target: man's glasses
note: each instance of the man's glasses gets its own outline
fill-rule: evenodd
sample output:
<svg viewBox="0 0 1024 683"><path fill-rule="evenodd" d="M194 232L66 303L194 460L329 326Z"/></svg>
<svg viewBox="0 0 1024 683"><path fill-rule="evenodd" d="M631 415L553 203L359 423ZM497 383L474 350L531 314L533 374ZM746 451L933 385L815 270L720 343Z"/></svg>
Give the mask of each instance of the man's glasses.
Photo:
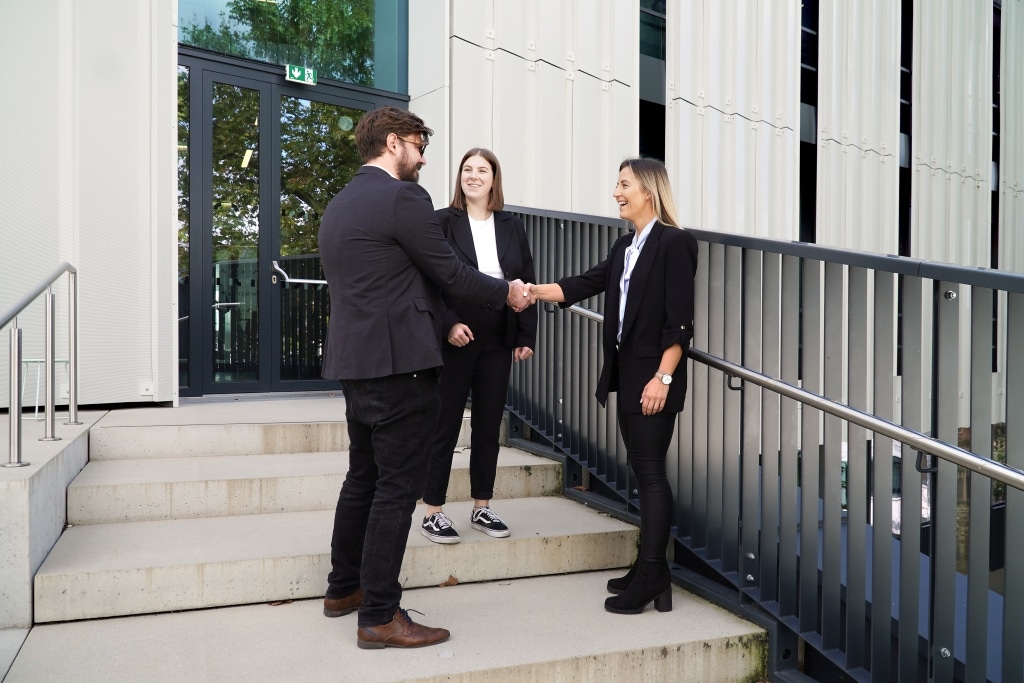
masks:
<svg viewBox="0 0 1024 683"><path fill-rule="evenodd" d="M397 138L403 141L412 144L418 148L421 156L425 154L425 150L429 143L422 140L411 140L401 137Z"/></svg>

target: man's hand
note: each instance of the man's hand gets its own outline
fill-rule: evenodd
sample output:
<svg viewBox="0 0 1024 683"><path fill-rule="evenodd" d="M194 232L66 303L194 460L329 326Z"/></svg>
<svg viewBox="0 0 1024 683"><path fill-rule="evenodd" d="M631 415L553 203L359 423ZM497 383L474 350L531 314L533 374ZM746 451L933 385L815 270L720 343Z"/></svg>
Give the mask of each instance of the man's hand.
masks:
<svg viewBox="0 0 1024 683"><path fill-rule="evenodd" d="M452 345L458 347L463 347L475 339L469 327L463 323L460 322L453 325L448 334L447 341Z"/></svg>
<svg viewBox="0 0 1024 683"><path fill-rule="evenodd" d="M529 358L533 355L533 350L528 347L517 347L514 349L513 356L514 360L517 362L525 360Z"/></svg>
<svg viewBox="0 0 1024 683"><path fill-rule="evenodd" d="M526 308L529 304L529 298L525 291L523 282L519 279L517 279L509 282L509 291L506 302L516 313L520 312Z"/></svg>

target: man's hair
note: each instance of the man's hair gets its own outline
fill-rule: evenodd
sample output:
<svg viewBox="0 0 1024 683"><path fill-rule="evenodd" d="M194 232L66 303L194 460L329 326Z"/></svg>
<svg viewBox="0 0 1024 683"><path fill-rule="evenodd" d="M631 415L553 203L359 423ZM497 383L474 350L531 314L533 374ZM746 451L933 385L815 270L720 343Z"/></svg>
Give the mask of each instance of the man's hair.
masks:
<svg viewBox="0 0 1024 683"><path fill-rule="evenodd" d="M461 182L462 169L471 156L480 156L488 162L492 170L493 180L487 208L492 211L501 211L504 205L501 168L496 155L490 150L483 148L472 148L466 152L457 168L454 195L450 206L462 210L466 210L467 203Z"/></svg>
<svg viewBox="0 0 1024 683"><path fill-rule="evenodd" d="M657 220L663 224L675 227L681 227L676 217L676 210L667 171L663 163L655 159L647 158L631 158L623 161L620 165L620 171L624 168L629 167L637 180L644 190L650 193Z"/></svg>
<svg viewBox="0 0 1024 683"><path fill-rule="evenodd" d="M384 154L389 134L393 133L403 138L421 138L425 141L433 134L433 130L425 125L424 120L411 112L390 106L386 106L368 112L361 117L354 130L357 149L364 164Z"/></svg>

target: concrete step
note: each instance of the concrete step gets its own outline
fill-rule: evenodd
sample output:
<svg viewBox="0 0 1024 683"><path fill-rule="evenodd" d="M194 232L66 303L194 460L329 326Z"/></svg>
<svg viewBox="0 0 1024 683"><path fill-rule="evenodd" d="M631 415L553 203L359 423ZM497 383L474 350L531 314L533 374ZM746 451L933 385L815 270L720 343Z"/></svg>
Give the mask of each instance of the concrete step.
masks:
<svg viewBox="0 0 1024 683"><path fill-rule="evenodd" d="M65 531L38 571L34 579L35 622L39 623L150 613L322 596L326 588L333 510L74 526ZM561 497L494 500L492 505L513 530L510 538L496 540L470 528L468 521L473 502L453 502L444 507L464 539L458 545L439 545L426 540L419 531L423 508L416 509L400 580L405 587L437 586L452 577L462 583L624 567L634 558L639 534L638 528Z"/></svg>
<svg viewBox="0 0 1024 683"><path fill-rule="evenodd" d="M245 455L272 453L330 452L348 450L344 397L329 395L315 400L254 400L243 402L201 403L172 408L153 406L112 411L90 429L90 461L107 460ZM469 422L468 411L457 445L468 446Z"/></svg>
<svg viewBox="0 0 1024 683"><path fill-rule="evenodd" d="M598 572L407 590L402 605L424 613L410 615L420 623L448 628L453 636L443 644L415 650L361 650L356 647L356 614L336 619L323 618L321 600L305 600L276 605L261 605L36 626L29 635L4 683L22 683L47 680L92 683L115 681L269 681L418 682L635 681L642 682L685 681L727 683L766 680L767 636L762 630L701 599L675 587L672 612L658 614L650 606L642 615L617 615L604 611L605 581L621 572Z"/></svg>
<svg viewBox="0 0 1024 683"><path fill-rule="evenodd" d="M348 466L348 451L335 452L91 461L68 488L68 522L72 525L321 510L333 510ZM501 448L494 497L500 499L555 495L561 492L561 465L550 459L534 456L517 449ZM469 467L469 449L460 448L454 458L448 498L452 502L470 500Z"/></svg>

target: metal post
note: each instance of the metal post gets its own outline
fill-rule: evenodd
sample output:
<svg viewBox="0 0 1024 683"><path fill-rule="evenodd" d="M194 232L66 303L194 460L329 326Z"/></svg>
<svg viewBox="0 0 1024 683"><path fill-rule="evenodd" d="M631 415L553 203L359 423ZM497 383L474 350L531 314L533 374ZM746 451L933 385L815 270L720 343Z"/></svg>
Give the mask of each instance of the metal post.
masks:
<svg viewBox="0 0 1024 683"><path fill-rule="evenodd" d="M3 467L21 467L30 464L21 460L21 372L22 340L21 329L17 327L17 319L15 318L10 335L10 367L9 438L9 463L4 464Z"/></svg>
<svg viewBox="0 0 1024 683"><path fill-rule="evenodd" d="M45 308L44 329L45 349L44 353L45 365L45 417L44 436L38 440L43 441L56 441L61 439L55 436L55 321L54 313L55 305L55 296L50 287L45 297Z"/></svg>
<svg viewBox="0 0 1024 683"><path fill-rule="evenodd" d="M68 351L69 413L67 425L79 425L83 424L78 419L78 357L77 334L77 272L68 272L69 290L69 311L68 328L69 346Z"/></svg>

